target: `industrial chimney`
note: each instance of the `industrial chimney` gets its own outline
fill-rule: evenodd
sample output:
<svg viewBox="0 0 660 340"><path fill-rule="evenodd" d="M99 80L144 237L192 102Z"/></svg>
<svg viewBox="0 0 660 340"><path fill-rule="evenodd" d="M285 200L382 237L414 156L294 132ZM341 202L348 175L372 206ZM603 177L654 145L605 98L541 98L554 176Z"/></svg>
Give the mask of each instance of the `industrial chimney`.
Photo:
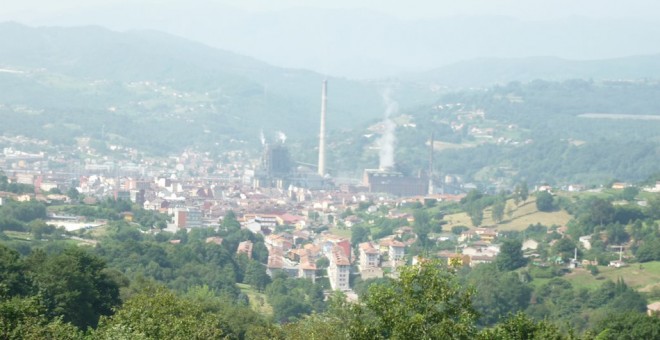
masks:
<svg viewBox="0 0 660 340"><path fill-rule="evenodd" d="M321 176L325 176L325 131L326 117L327 95L327 80L324 80L322 85L321 110L320 134L319 137L319 146L318 169L318 174Z"/></svg>
<svg viewBox="0 0 660 340"><path fill-rule="evenodd" d="M430 138L429 159L429 168L428 177L429 181L428 186L428 194L431 195L435 194L433 187L433 164L434 158L433 160L434 144L434 135L432 132Z"/></svg>

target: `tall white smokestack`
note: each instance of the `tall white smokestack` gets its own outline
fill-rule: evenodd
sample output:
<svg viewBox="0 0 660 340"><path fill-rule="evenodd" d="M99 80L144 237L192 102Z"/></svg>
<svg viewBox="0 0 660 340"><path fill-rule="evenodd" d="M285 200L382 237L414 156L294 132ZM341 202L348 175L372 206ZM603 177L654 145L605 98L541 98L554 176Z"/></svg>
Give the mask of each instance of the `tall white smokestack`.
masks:
<svg viewBox="0 0 660 340"><path fill-rule="evenodd" d="M325 129L326 117L327 95L327 80L324 80L322 86L321 120L320 125L319 146L318 169L318 174L321 176L325 176Z"/></svg>
<svg viewBox="0 0 660 340"><path fill-rule="evenodd" d="M429 181L428 186L429 186L428 191L429 196L434 194L433 183L433 163L434 141L434 135L435 134L431 133L430 141L429 158L429 168L428 177Z"/></svg>

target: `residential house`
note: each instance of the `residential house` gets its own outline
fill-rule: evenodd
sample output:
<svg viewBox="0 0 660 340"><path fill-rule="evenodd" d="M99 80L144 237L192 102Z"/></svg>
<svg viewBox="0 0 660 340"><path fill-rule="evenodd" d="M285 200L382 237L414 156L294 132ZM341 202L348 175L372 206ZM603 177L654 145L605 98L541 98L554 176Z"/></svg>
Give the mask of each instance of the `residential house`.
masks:
<svg viewBox="0 0 660 340"><path fill-rule="evenodd" d="M269 230L269 229L265 227L260 223L256 221L252 220L253 221L245 222L243 223L243 227L251 232L255 234L264 234L264 230Z"/></svg>
<svg viewBox="0 0 660 340"><path fill-rule="evenodd" d="M472 246L463 248L462 254L472 256L481 256L496 257L499 253L499 246L482 243L482 244L475 242Z"/></svg>
<svg viewBox="0 0 660 340"><path fill-rule="evenodd" d="M358 217L354 215L353 215L346 217L344 220L344 224L347 228L351 228L356 225L362 222L362 220Z"/></svg>
<svg viewBox="0 0 660 340"><path fill-rule="evenodd" d="M174 210L174 223L176 227L180 229L185 228L196 228L202 226L202 214L201 210L195 207L187 207L183 208L178 208Z"/></svg>
<svg viewBox="0 0 660 340"><path fill-rule="evenodd" d="M166 212L169 207L169 202L161 198L156 198L154 199L149 201L145 201L143 205L143 206L145 210L149 210L161 212Z"/></svg>
<svg viewBox="0 0 660 340"><path fill-rule="evenodd" d="M494 240L498 235L497 230L493 229L483 228L477 228L473 231L480 237L481 240L489 243L494 241Z"/></svg>
<svg viewBox="0 0 660 340"><path fill-rule="evenodd" d="M367 270L365 269L379 267L380 263L380 252L375 248L371 242L365 242L359 244L358 249L359 247L359 265L360 271Z"/></svg>
<svg viewBox="0 0 660 340"><path fill-rule="evenodd" d="M572 192L578 192L583 191L587 188L583 185L577 184L572 184L568 186L567 191Z"/></svg>
<svg viewBox="0 0 660 340"><path fill-rule="evenodd" d="M306 220L305 219L305 217L286 213L281 215L276 215L276 220L278 225L288 225L295 226L298 222Z"/></svg>
<svg viewBox="0 0 660 340"><path fill-rule="evenodd" d="M616 260L614 261L610 261L609 265L608 266L612 267L619 268L627 266L627 265L624 261L620 260Z"/></svg>
<svg viewBox="0 0 660 340"><path fill-rule="evenodd" d="M591 248L591 235L585 235L578 238L580 243L585 249L590 250Z"/></svg>
<svg viewBox="0 0 660 340"><path fill-rule="evenodd" d="M239 243L237 250L237 254L246 254L247 258L252 258L253 243L249 240L247 240Z"/></svg>
<svg viewBox="0 0 660 340"><path fill-rule="evenodd" d="M400 265L404 265L405 248L405 244L399 241L393 240L389 243L388 252L388 257L391 267L394 268Z"/></svg>
<svg viewBox="0 0 660 340"><path fill-rule="evenodd" d="M292 233L293 239L293 243L296 244L301 244L311 239L311 234L309 231L305 230L297 230Z"/></svg>
<svg viewBox="0 0 660 340"><path fill-rule="evenodd" d="M360 275L362 280L366 280L371 279L380 278L384 277L384 272L382 268L378 267L373 267L371 268L367 268L363 270L360 270Z"/></svg>
<svg viewBox="0 0 660 340"><path fill-rule="evenodd" d="M660 300L659 302L655 302L648 305L647 306L647 313L650 317L651 316L657 315L656 316L660 315Z"/></svg>
<svg viewBox="0 0 660 340"><path fill-rule="evenodd" d="M327 271L332 290L337 290L346 291L350 290L349 280L350 270L350 263L348 258L340 247L336 246L332 248L329 258L330 264Z"/></svg>
<svg viewBox="0 0 660 340"><path fill-rule="evenodd" d="M526 239L522 244L522 249L523 251L530 250L537 250L540 243L532 239Z"/></svg>
<svg viewBox="0 0 660 340"><path fill-rule="evenodd" d="M617 182L616 182L612 184L611 188L616 190L620 190L624 189L629 186L628 185L627 183Z"/></svg>
<svg viewBox="0 0 660 340"><path fill-rule="evenodd" d="M276 248L281 249L285 251L292 249L293 245L292 240L284 235L274 234L266 236L264 240L266 245L269 249Z"/></svg>
<svg viewBox="0 0 660 340"><path fill-rule="evenodd" d="M456 267L461 266L470 266L471 260L470 256L468 255L457 253L445 251L438 252L438 257L442 260L446 260L448 266Z"/></svg>
<svg viewBox="0 0 660 340"><path fill-rule="evenodd" d="M242 221L246 222L253 221L257 222L262 226L267 227L271 227L273 228L278 224L276 215L264 214L245 214Z"/></svg>
<svg viewBox="0 0 660 340"><path fill-rule="evenodd" d="M285 273L290 277L298 277L299 268L297 264L290 260L286 258L281 250L277 249L273 249L273 250L269 252L268 262L266 267L266 271L269 276L273 277L274 273L278 271L281 271Z"/></svg>
<svg viewBox="0 0 660 340"><path fill-rule="evenodd" d="M315 282L316 274L316 266L315 262L310 254L305 254L300 257L298 277L300 278L309 279L313 282Z"/></svg>
<svg viewBox="0 0 660 340"><path fill-rule="evenodd" d="M32 195L27 194L23 194L21 195L17 195L15 199L16 201L21 202L28 202L32 200Z"/></svg>
<svg viewBox="0 0 660 340"><path fill-rule="evenodd" d="M119 215L123 218L124 221L129 222L133 222L134 216L135 215L131 212L123 212Z"/></svg>
<svg viewBox="0 0 660 340"><path fill-rule="evenodd" d="M213 237L208 237L205 239L205 243L212 243L217 245L221 245L223 241L223 238L215 236L211 236Z"/></svg>
<svg viewBox="0 0 660 340"><path fill-rule="evenodd" d="M470 267L473 267L480 264L485 264L492 263L495 259L495 257L491 256L482 256L477 255L473 256L470 256L469 263Z"/></svg>
<svg viewBox="0 0 660 340"><path fill-rule="evenodd" d="M461 243L467 242L471 240L477 236L476 232L473 230L467 230L463 232L462 232L458 238L458 242Z"/></svg>

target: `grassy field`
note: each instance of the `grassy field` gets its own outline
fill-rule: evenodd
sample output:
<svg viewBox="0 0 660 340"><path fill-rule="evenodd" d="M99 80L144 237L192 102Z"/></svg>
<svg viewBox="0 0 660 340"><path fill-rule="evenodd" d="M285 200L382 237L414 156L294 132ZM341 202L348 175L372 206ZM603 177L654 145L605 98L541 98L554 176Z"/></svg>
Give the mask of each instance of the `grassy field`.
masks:
<svg viewBox="0 0 660 340"><path fill-rule="evenodd" d="M106 225L95 228L94 228L86 232L88 233L95 239L99 239L105 235L109 227Z"/></svg>
<svg viewBox="0 0 660 340"><path fill-rule="evenodd" d="M540 223L547 226L558 225L558 226L565 225L572 217L565 211L545 212L541 212L536 209L535 198L531 196L526 202L516 206L512 200L508 200L505 210L504 220L500 223L496 223L491 219L491 208L484 209L484 218L481 226L496 226L498 230L503 231L515 230L520 231L525 229L531 224ZM448 223L444 230L448 230L453 226L461 225L469 227L473 227L469 217L465 212L445 216L444 218ZM510 209L512 213L510 218L507 213Z"/></svg>
<svg viewBox="0 0 660 340"><path fill-rule="evenodd" d="M257 292L254 288L246 284L238 283L237 284L242 293L247 295L249 299L251 308L255 311L263 315L271 316L273 312L272 307L268 303L265 294Z"/></svg>
<svg viewBox="0 0 660 340"><path fill-rule="evenodd" d="M655 287L660 287L660 261L639 264L634 264L628 267L619 268L607 267L599 267L599 274L596 276L591 275L588 270L582 269L574 270L573 272L564 276L564 278L571 282L575 288L587 288L591 289L600 286L606 280L616 281L619 277L623 279L627 285L642 292L648 292Z"/></svg>
<svg viewBox="0 0 660 340"><path fill-rule="evenodd" d="M475 145L477 144L470 144L466 143L462 144L458 144L446 142L438 141L434 141L433 149L439 151L468 148L477 146Z"/></svg>
<svg viewBox="0 0 660 340"><path fill-rule="evenodd" d="M329 230L330 233L338 236L345 237L349 239L351 238L351 229L349 228L345 228L331 227Z"/></svg>
<svg viewBox="0 0 660 340"><path fill-rule="evenodd" d="M26 241L31 241L32 239L32 235L28 232L8 231L4 231L4 234L10 238L15 240Z"/></svg>

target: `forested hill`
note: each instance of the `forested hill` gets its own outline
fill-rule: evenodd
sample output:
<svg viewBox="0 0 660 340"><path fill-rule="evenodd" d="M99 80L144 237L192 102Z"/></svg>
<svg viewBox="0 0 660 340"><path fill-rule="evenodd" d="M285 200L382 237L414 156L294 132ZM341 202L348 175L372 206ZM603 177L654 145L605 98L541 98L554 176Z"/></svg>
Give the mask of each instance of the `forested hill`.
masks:
<svg viewBox="0 0 660 340"><path fill-rule="evenodd" d="M660 127L660 106L656 100L660 94L660 85L655 81L593 81L572 79L564 81L547 81L537 80L526 83L517 82L480 89L460 90L440 95L434 105L405 111L397 119L397 140L395 160L401 170L412 174L428 167L428 147L431 133L435 139L434 171L440 182L446 175L458 175L467 180L491 184L498 182L506 183L523 179L532 183L545 182L556 184L582 183L587 184L602 184L614 179L625 181L640 181L659 171L657 156L660 152L657 132ZM353 167L364 168L376 162L377 153L372 150L376 139L363 129L344 136L345 144L332 149L338 157L331 159L332 164L338 164L348 171Z"/></svg>
<svg viewBox="0 0 660 340"><path fill-rule="evenodd" d="M582 79L605 80L660 78L660 55L645 55L643 56L632 56L623 58L596 60L571 60L554 57L500 58L484 58L468 60L445 66L426 72L409 76L410 79L448 86L483 86L497 84L505 84L512 81L528 82L536 79L553 80Z"/></svg>
<svg viewBox="0 0 660 340"><path fill-rule="evenodd" d="M57 27L33 28L14 23L1 23L0 28L0 105L0 112L6 123L0 129L0 133L17 133L59 140L83 135L94 136L101 133L101 126L105 126L105 133L131 144L160 149L178 147L180 143L207 144L231 138L258 140L259 130L279 131L295 136L314 136L318 128L322 75L308 71L278 68L256 60L162 33L150 31L117 32L98 27L61 28ZM329 78L329 128L336 128L382 116L383 108L380 84ZM127 117L133 124L124 124Z"/></svg>

